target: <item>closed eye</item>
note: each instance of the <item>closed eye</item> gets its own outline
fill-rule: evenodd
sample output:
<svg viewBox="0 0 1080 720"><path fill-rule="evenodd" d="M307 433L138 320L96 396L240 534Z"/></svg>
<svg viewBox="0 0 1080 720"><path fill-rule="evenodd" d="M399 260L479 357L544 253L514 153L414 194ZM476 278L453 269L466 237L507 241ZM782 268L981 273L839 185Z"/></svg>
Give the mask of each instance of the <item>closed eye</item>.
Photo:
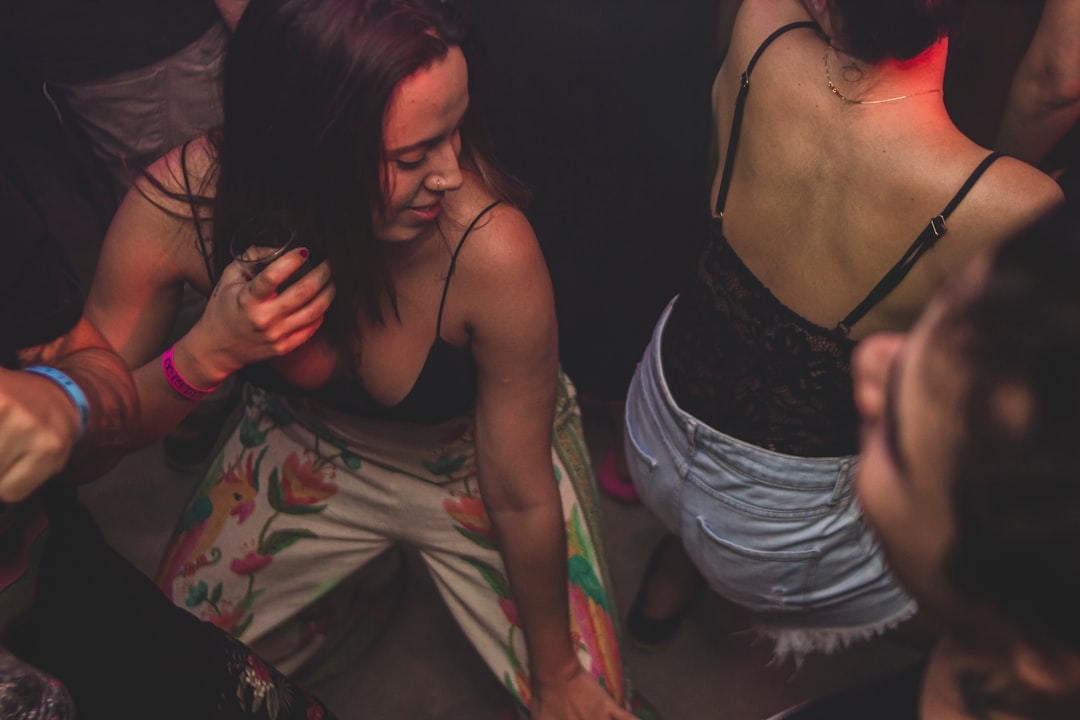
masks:
<svg viewBox="0 0 1080 720"><path fill-rule="evenodd" d="M408 160L398 159L394 161L396 166L400 169L406 171L418 169L426 161L426 155L417 160Z"/></svg>

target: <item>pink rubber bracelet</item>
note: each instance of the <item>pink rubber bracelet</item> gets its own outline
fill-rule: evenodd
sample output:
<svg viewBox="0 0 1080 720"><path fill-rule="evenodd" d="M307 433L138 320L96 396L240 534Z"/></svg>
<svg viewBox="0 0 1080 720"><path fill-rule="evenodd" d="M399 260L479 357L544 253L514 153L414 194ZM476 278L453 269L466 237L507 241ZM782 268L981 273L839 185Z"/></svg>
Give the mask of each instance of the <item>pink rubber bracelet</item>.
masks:
<svg viewBox="0 0 1080 720"><path fill-rule="evenodd" d="M207 395L217 389L218 385L207 389L202 389L194 387L183 378L174 365L173 357L174 347L170 347L162 356L162 369L165 377L171 388L181 396L193 401L200 400Z"/></svg>

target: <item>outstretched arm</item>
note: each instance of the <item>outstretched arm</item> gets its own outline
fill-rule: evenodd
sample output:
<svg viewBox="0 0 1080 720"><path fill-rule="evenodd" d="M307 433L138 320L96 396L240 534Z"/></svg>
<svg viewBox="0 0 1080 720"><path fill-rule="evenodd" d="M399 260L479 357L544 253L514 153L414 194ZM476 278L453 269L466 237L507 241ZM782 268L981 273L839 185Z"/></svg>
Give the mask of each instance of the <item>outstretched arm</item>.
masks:
<svg viewBox="0 0 1080 720"><path fill-rule="evenodd" d="M996 145L997 149L1035 165L1042 163L1054 147L1080 118L1080 4L1074 0L1046 0L1038 27L1013 79Z"/></svg>
<svg viewBox="0 0 1080 720"><path fill-rule="evenodd" d="M525 219L514 211L499 209L482 233L499 232L497 248L481 260L474 287L480 287L471 348L478 364L477 433L476 442L479 479L483 498L497 535L527 644L533 694L532 716L538 719L571 718L631 718L581 666L571 641L567 583L567 549L562 507L551 460L552 427L558 368L557 334L551 285L539 247ZM474 236L465 252L491 247Z"/></svg>

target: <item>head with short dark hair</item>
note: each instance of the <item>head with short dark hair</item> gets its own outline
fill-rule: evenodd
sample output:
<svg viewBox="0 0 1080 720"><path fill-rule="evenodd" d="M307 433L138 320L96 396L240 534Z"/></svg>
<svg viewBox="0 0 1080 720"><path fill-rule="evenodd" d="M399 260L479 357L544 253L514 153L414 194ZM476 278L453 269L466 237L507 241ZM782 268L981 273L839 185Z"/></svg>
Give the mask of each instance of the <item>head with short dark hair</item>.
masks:
<svg viewBox="0 0 1080 720"><path fill-rule="evenodd" d="M865 61L904 60L916 57L940 39L951 35L959 23L966 0L826 0L834 9L834 18L839 23L839 37L833 38L834 44Z"/></svg>

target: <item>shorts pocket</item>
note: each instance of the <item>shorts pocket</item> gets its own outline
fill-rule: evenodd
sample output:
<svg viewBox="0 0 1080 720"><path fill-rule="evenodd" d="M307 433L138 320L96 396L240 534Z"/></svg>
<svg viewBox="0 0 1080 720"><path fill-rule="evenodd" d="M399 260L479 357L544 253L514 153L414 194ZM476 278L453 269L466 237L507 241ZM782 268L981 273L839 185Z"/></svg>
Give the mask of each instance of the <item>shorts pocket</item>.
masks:
<svg viewBox="0 0 1080 720"><path fill-rule="evenodd" d="M645 388L639 386L639 376L635 375L627 401L624 428L624 442L628 469L635 488L643 504L653 512L670 531L677 532L679 525L679 498L683 481L678 472L672 455L663 439L664 430L644 392Z"/></svg>
<svg viewBox="0 0 1080 720"><path fill-rule="evenodd" d="M726 598L755 612L801 611L807 608L813 596L815 575L822 551L814 547L798 550L770 550L751 548L728 539L703 517L697 516L696 527L683 539L688 553L713 589Z"/></svg>

